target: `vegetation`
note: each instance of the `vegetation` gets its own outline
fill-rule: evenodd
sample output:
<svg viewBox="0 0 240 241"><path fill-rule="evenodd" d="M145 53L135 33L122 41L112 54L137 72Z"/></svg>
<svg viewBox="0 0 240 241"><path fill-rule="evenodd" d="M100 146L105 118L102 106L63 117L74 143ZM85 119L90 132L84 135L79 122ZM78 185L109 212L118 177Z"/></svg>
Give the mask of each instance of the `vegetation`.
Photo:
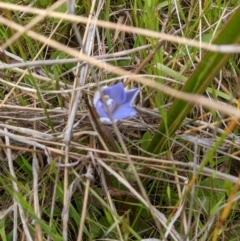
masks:
<svg viewBox="0 0 240 241"><path fill-rule="evenodd" d="M240 173L239 142L240 94L239 86L240 66L240 36L239 25L240 13L240 0L203 1L149 0L84 1L48 0L25 1L7 0L0 2L1 13L0 20L0 109L1 161L0 184L0 240L55 240L87 240L151 240L198 240L240 240L239 224ZM111 86L122 81L127 89L139 88L140 92L135 103L136 116L110 125L101 124L92 103L94 93L103 85Z"/></svg>

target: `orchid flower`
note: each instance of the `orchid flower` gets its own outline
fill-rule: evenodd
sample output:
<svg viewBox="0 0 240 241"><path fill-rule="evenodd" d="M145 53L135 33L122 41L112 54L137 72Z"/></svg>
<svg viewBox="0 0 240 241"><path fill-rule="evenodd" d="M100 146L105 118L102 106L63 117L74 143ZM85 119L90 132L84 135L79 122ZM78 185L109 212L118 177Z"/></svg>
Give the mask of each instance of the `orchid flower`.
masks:
<svg viewBox="0 0 240 241"><path fill-rule="evenodd" d="M112 122L108 114L108 111L109 110L112 118L115 122L119 121L119 120L134 116L136 112L132 107L132 105L136 97L139 92L139 89L137 88L129 90L125 90L124 87L123 83L120 82L110 87L106 86L103 86L99 92L99 90L95 93L93 101L94 106L99 116L102 123L108 124L112 124ZM105 101L102 101L104 97ZM107 111L106 104L108 108L108 109Z"/></svg>

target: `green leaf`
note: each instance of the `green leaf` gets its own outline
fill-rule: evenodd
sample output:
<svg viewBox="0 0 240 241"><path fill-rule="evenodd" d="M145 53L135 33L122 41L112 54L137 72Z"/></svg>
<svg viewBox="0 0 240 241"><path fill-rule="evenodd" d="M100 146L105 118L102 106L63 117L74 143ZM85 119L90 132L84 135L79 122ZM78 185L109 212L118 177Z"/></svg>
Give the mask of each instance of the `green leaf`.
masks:
<svg viewBox="0 0 240 241"><path fill-rule="evenodd" d="M141 147L143 150L147 150L147 148L152 138L152 134L148 131L146 131L143 136L141 140Z"/></svg>
<svg viewBox="0 0 240 241"><path fill-rule="evenodd" d="M200 186L204 187L198 192L198 198L203 201L206 200L205 204L204 205L206 211L210 214L215 212L224 201L226 192L224 190L220 191L216 191L213 189L222 189L224 186L225 181L223 180L215 179L211 177L208 177L201 182Z"/></svg>
<svg viewBox="0 0 240 241"><path fill-rule="evenodd" d="M159 69L165 74L181 82L186 83L187 81L187 77L184 76L180 73L179 73L172 69L160 63L157 63L156 67ZM209 94L214 95L212 94L216 95L216 96L226 100L226 101L230 101L237 104L237 100L231 96L219 90L208 87L206 90ZM232 64L234 64L233 62ZM237 69L236 67L235 69Z"/></svg>
<svg viewBox="0 0 240 241"><path fill-rule="evenodd" d="M5 219L4 219L0 221L0 234L1 240L6 241L7 241L5 230L6 226L5 228Z"/></svg>
<svg viewBox="0 0 240 241"><path fill-rule="evenodd" d="M231 55L225 53L207 52L195 70L181 90L183 92L195 94L203 94L204 92L222 67L227 61ZM167 122L162 121L147 150L151 153L157 154L167 149L167 142L175 133L180 127L184 119L189 113L193 107L192 103L189 103L183 100L175 99L175 100L167 114ZM225 44L235 44L240 43L239 18L240 20L240 9L238 9L231 17L214 42L214 44L220 45Z"/></svg>

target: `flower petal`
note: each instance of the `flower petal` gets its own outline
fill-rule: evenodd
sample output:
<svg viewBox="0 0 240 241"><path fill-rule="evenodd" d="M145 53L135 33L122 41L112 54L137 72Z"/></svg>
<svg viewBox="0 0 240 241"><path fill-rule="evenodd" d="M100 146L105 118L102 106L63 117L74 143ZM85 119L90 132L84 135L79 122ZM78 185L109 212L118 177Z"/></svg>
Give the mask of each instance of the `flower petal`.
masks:
<svg viewBox="0 0 240 241"><path fill-rule="evenodd" d="M98 90L97 90L94 95L93 102L94 106L95 106L97 102L101 99L101 92ZM101 91L105 91L103 90L110 88L107 86L103 86L102 88L101 86Z"/></svg>
<svg viewBox="0 0 240 241"><path fill-rule="evenodd" d="M105 110L103 103L100 101L99 101L94 104L96 105L94 105L97 112L100 118L102 117L103 118L108 118L107 112Z"/></svg>
<svg viewBox="0 0 240 241"><path fill-rule="evenodd" d="M107 95L116 102L117 105L119 105L123 103L124 103L125 99L126 99L126 95L124 87L122 82L120 82L108 88L103 89L104 96L105 95Z"/></svg>
<svg viewBox="0 0 240 241"><path fill-rule="evenodd" d="M140 89L136 88L134 89L133 89L126 91L126 98L124 103L129 103L127 104L132 105L139 92L139 90Z"/></svg>
<svg viewBox="0 0 240 241"><path fill-rule="evenodd" d="M107 125L112 124L111 120L110 119L105 117L101 117L100 120L103 124L109 124Z"/></svg>
<svg viewBox="0 0 240 241"><path fill-rule="evenodd" d="M134 116L136 113L136 111L128 104L124 104L120 106L115 110L114 110L112 114L114 121L116 121L130 117Z"/></svg>

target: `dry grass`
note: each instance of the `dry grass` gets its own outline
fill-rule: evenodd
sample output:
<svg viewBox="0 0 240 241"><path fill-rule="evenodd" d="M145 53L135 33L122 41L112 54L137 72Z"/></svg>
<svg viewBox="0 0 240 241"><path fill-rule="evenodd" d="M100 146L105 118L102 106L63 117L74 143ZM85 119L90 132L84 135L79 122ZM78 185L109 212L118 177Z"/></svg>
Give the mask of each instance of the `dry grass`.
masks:
<svg viewBox="0 0 240 241"><path fill-rule="evenodd" d="M238 120L240 114L237 97L240 46L211 44L212 40L221 27L238 7L238 1L206 4L199 2L155 1L153 20L149 21L152 6L141 9L142 1L117 2L109 5L110 1L88 1L84 3L61 0L44 9L38 8L38 1L29 5L1 2L0 29L2 33L0 57L0 84L1 108L0 123L1 169L0 240L141 240L145 238L159 238L163 240L238 240L239 200L239 153ZM138 87L142 90L136 104L137 116L109 126L100 125L91 104L94 92L103 85L111 85L122 80L128 88ZM202 95L181 92L180 89L196 67L207 50L224 53L234 53L208 90L213 92ZM149 153L147 147L162 120L167 119L168 110L175 99L181 99L196 105L173 136L167 137L169 150L157 154ZM202 42L202 38L210 38L209 42Z"/></svg>

